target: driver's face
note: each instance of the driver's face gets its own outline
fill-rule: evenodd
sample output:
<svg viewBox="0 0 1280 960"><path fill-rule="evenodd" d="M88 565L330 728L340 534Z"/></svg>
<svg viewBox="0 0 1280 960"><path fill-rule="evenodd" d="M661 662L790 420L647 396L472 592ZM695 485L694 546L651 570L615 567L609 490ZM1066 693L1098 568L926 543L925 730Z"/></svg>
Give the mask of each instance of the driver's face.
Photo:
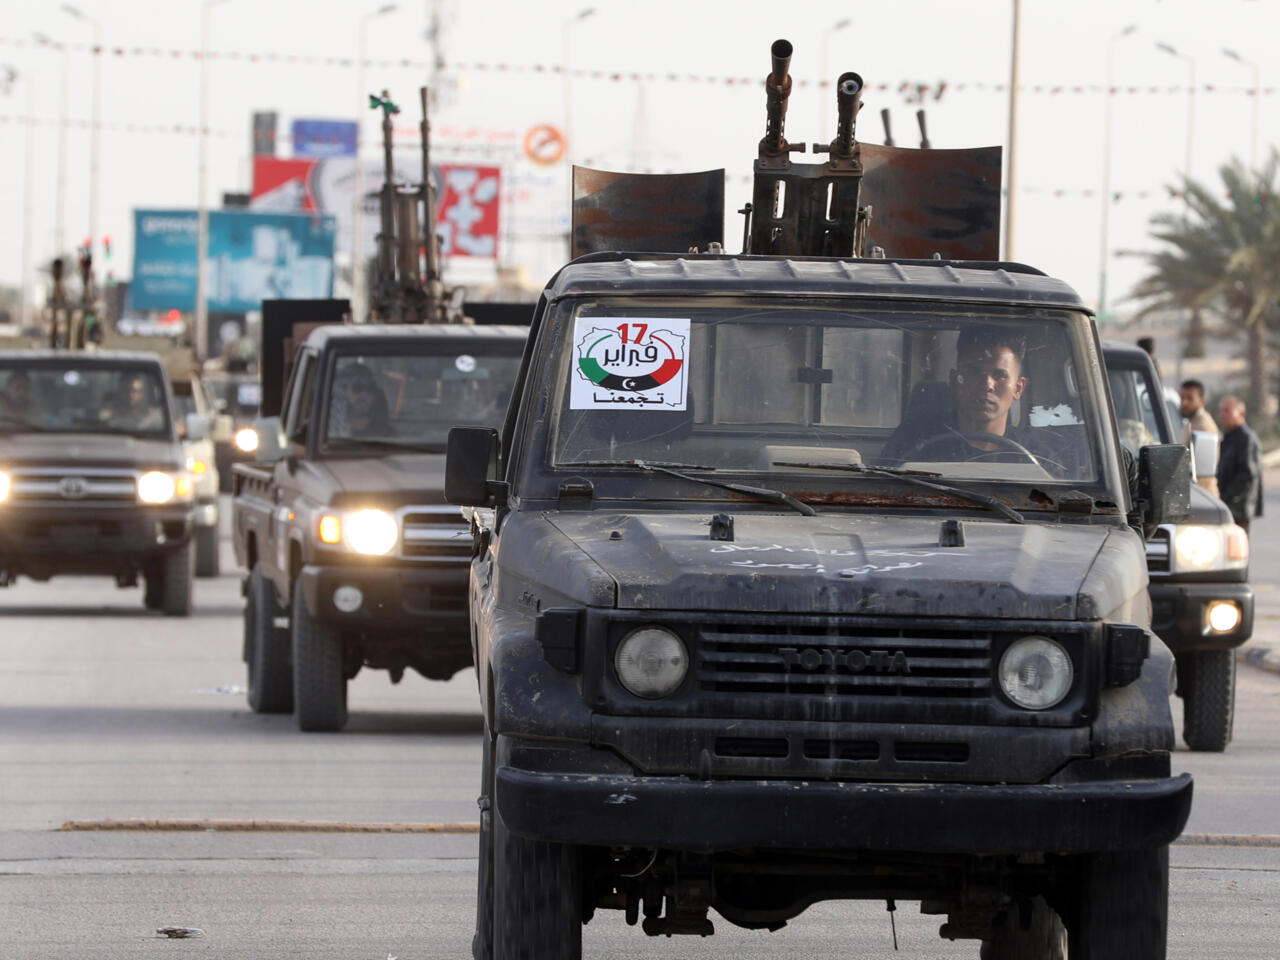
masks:
<svg viewBox="0 0 1280 960"><path fill-rule="evenodd" d="M138 380L130 381L129 388L129 401L132 406L137 407L141 406L145 398L145 386L142 381Z"/></svg>
<svg viewBox="0 0 1280 960"><path fill-rule="evenodd" d="M373 407L373 385L363 380L356 380L349 383L346 388L346 394L348 402L348 409L357 414L362 415L368 413Z"/></svg>
<svg viewBox="0 0 1280 960"><path fill-rule="evenodd" d="M1013 401L1021 397L1027 381L1021 374L1019 362L1013 351L1006 347L974 349L960 356L952 379L960 425L981 431L1003 435L1006 430L1008 413Z"/></svg>

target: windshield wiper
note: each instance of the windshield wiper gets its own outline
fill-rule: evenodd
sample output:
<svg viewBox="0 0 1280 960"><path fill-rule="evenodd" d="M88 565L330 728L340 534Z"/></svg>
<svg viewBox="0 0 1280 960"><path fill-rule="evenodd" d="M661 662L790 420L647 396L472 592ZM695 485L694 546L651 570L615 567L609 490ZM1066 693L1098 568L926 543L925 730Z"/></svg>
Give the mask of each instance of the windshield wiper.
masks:
<svg viewBox="0 0 1280 960"><path fill-rule="evenodd" d="M1000 513L1012 521L1020 524L1025 522L1022 514L996 498L962 488L922 478L941 476L937 473L890 467L870 466L863 464L815 463L796 461L773 461L771 465L821 469L830 469L867 475L879 475L899 478L917 486L950 494L987 507Z"/></svg>
<svg viewBox="0 0 1280 960"><path fill-rule="evenodd" d="M330 438L325 441L326 446L340 448L347 447L364 446L401 451L422 452L442 452L439 444L431 444L423 442L399 441L389 439L371 438L340 437Z"/></svg>
<svg viewBox="0 0 1280 960"><path fill-rule="evenodd" d="M689 475L679 471L684 470L694 470L715 471L714 467L693 464L673 463L634 459L630 460L599 460L560 464L560 466L628 466L648 472L660 472L691 482L698 483L752 496L764 501L787 506L806 516L813 516L818 513L814 508L784 492L767 488Z"/></svg>

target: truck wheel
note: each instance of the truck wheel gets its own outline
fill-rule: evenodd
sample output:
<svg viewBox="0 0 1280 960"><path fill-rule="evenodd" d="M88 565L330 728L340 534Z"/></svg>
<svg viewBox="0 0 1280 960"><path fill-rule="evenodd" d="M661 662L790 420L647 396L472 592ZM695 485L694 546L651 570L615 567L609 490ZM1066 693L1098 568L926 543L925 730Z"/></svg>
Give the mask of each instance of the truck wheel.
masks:
<svg viewBox="0 0 1280 960"><path fill-rule="evenodd" d="M275 598L273 586L256 566L250 573L244 617L244 639L248 678L248 704L256 713L290 713L293 708L292 668L289 629L275 626L275 618L284 614Z"/></svg>
<svg viewBox="0 0 1280 960"><path fill-rule="evenodd" d="M163 602L163 592L164 584L162 567L157 565L150 567L144 571L144 607L149 610L159 610Z"/></svg>
<svg viewBox="0 0 1280 960"><path fill-rule="evenodd" d="M1166 953L1169 866L1168 849L1167 845L1156 849L1083 855L1079 859L1080 868L1076 878L1077 898L1073 921L1068 924L1069 956L1074 960L1164 960Z"/></svg>
<svg viewBox="0 0 1280 960"><path fill-rule="evenodd" d="M1060 917L1046 902L1043 897L1037 896L1029 902L1029 913L1020 903L1012 905L995 929L993 937L982 942L980 953L981 960L1063 960L1067 955L1067 933Z"/></svg>
<svg viewBox="0 0 1280 960"><path fill-rule="evenodd" d="M1180 659L1178 683L1183 692L1184 706L1183 738L1191 750L1222 752L1232 739L1235 690L1235 655L1233 650L1193 651Z"/></svg>
<svg viewBox="0 0 1280 960"><path fill-rule="evenodd" d="M310 732L332 732L340 730L347 721L347 682L343 667L341 634L332 626L316 621L307 611L300 581L294 588L292 623L294 712L300 730Z"/></svg>
<svg viewBox="0 0 1280 960"><path fill-rule="evenodd" d="M477 895L477 913L472 945L473 960L493 960L494 955L493 852L493 807L492 741L486 721L482 751L482 775L481 794L479 798L480 822L478 842Z"/></svg>
<svg viewBox="0 0 1280 960"><path fill-rule="evenodd" d="M580 960L582 953L582 878L579 852L574 846L527 839L507 830L494 804L491 814L493 857L493 960Z"/></svg>
<svg viewBox="0 0 1280 960"><path fill-rule="evenodd" d="M220 568L218 533L217 526L198 528L196 532L196 577L210 578L219 576Z"/></svg>
<svg viewBox="0 0 1280 960"><path fill-rule="evenodd" d="M189 544L166 555L162 567L161 608L166 616L190 616L192 609L194 544Z"/></svg>

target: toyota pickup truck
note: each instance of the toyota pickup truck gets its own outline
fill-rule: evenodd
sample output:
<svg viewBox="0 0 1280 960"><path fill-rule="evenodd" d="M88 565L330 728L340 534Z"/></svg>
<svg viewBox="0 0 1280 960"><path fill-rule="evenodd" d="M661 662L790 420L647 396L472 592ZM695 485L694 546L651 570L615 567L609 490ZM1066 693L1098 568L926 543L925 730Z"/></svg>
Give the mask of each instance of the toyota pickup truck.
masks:
<svg viewBox="0 0 1280 960"><path fill-rule="evenodd" d="M1189 514L1183 522L1160 525L1146 545L1154 630L1174 653L1177 666L1177 694L1183 701L1183 739L1192 750L1221 751L1231 742L1234 718L1236 650L1253 635L1254 595L1248 582L1249 544L1245 531L1234 523L1227 505L1197 483L1190 488ZM1146 443L1176 443L1179 433L1162 398L1161 380L1149 355L1139 348L1115 342L1103 342L1103 351L1122 444L1134 454ZM1218 438L1208 437L1212 451Z"/></svg>
<svg viewBox="0 0 1280 960"><path fill-rule="evenodd" d="M942 916L941 937L980 939L984 958L1164 960L1168 921L1168 848L1190 813L1192 778L1172 770L1174 657L1152 629L1144 535L1187 516L1190 452L1177 444L1147 444L1132 457L1120 444L1093 317L1073 289L1031 267L986 256L998 216L1000 154L901 150L852 142L861 77L840 75L838 131L824 163L796 164L782 132L791 45L779 40L766 86L769 115L740 255L722 253L720 206L699 222L688 197L720 198L705 182L683 193L669 180L575 175L574 246L594 248L563 267L544 288L503 427L455 427L449 435L445 497L473 509L470 614L483 723L475 958L578 960L584 926L599 909L617 910L649 936L712 935L712 913L746 929L777 930L822 900L918 901L922 913ZM605 248L600 226L620 242L653 246ZM933 196L970 182L968 196Z"/></svg>
<svg viewBox="0 0 1280 960"><path fill-rule="evenodd" d="M347 722L347 684L362 668L385 669L397 683L409 667L430 679L447 679L471 663L465 592L472 543L466 519L443 499L443 456L448 430L454 424L496 425L504 414L525 339L526 327L455 325L330 325L321 326L299 343L279 415L257 420L256 463L234 465L233 533L237 562L247 570L244 650L250 707L259 712L293 712L302 731L334 731ZM264 379L275 368L264 363Z"/></svg>
<svg viewBox="0 0 1280 960"><path fill-rule="evenodd" d="M164 364L153 352L30 350L0 352L0 584L10 584L18 575L41 581L60 575L112 576L120 587L135 587L142 578L144 606L172 616L189 616L192 606L194 504L192 480L178 434L175 402ZM208 420L194 415L183 422L188 438L209 436Z"/></svg>

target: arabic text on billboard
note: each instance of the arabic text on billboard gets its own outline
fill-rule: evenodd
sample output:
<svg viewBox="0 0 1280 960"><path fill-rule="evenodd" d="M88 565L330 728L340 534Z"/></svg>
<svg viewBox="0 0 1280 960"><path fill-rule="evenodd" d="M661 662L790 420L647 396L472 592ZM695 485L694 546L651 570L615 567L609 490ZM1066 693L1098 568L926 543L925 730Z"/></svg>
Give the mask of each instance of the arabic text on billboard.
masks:
<svg viewBox="0 0 1280 960"><path fill-rule="evenodd" d="M209 252L206 264L207 305L210 312L239 313L259 309L263 299L330 298L333 284L334 219L330 216L213 210L209 215ZM133 310L173 310L195 310L197 213L189 210L135 210L135 245L134 280L131 289Z"/></svg>

